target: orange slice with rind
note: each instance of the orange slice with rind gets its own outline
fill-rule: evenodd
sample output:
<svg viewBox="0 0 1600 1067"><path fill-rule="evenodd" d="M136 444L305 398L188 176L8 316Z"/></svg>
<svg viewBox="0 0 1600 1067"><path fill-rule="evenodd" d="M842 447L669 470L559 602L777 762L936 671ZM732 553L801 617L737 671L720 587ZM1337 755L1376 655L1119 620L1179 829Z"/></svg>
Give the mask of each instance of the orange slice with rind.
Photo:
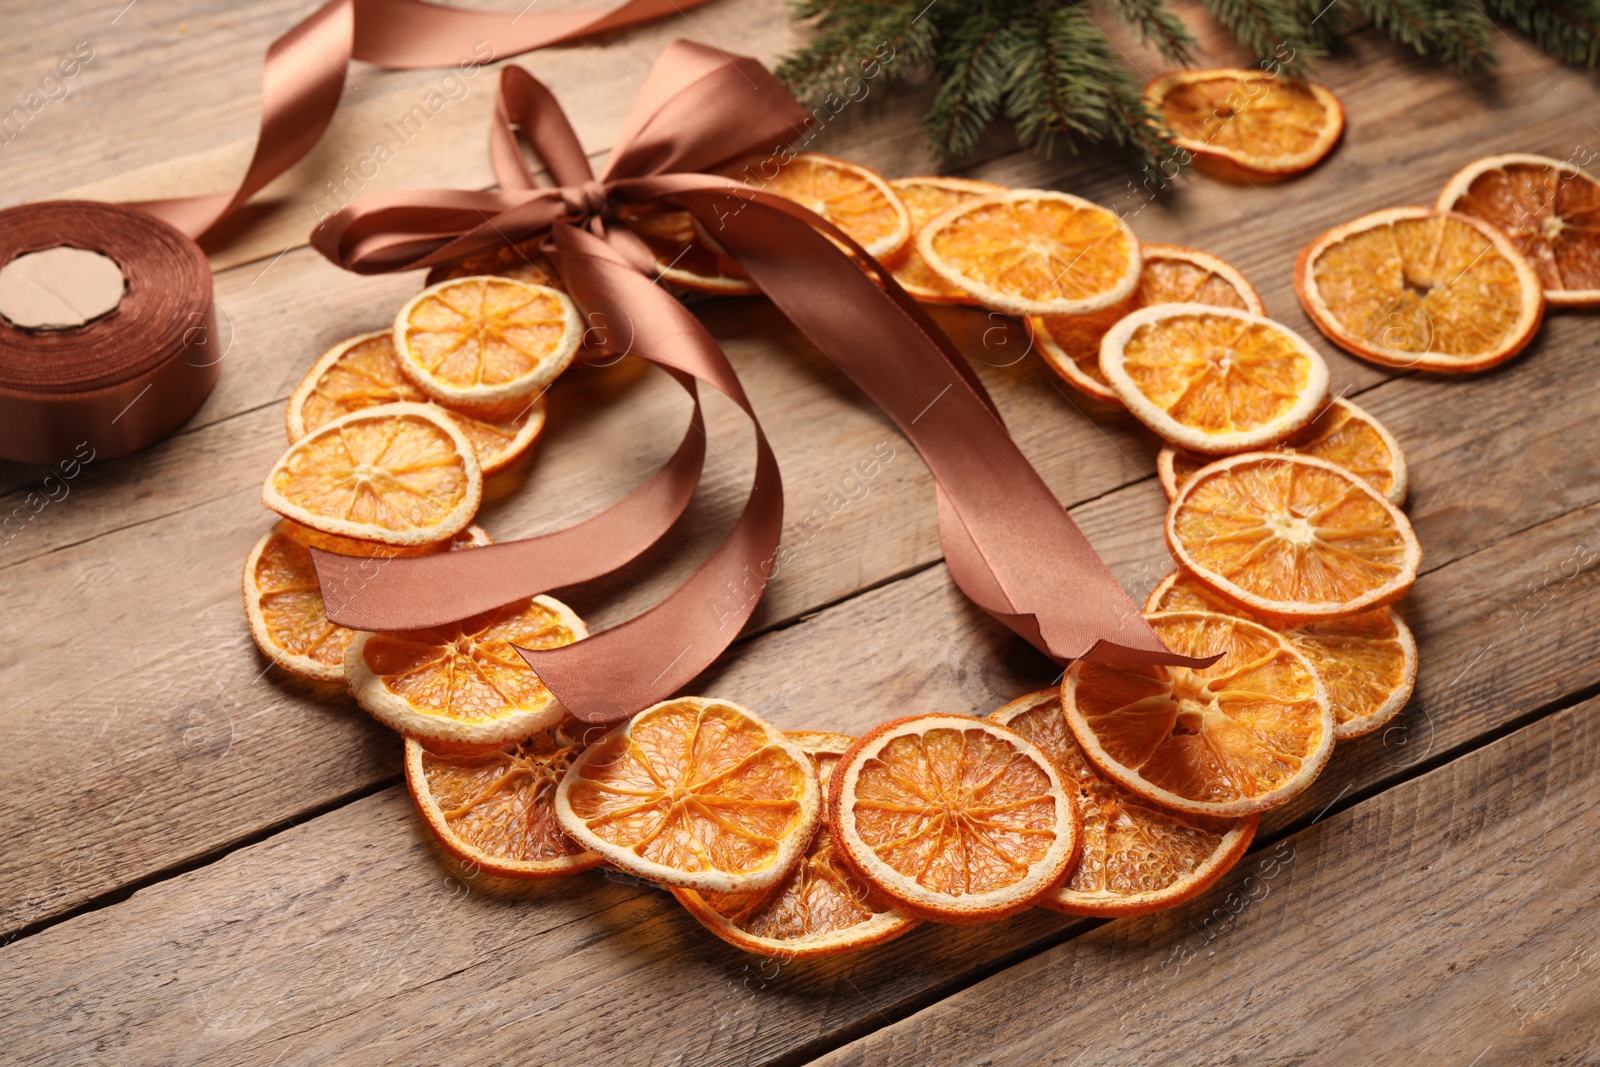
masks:
<svg viewBox="0 0 1600 1067"><path fill-rule="evenodd" d="M933 271L915 248L914 237L928 221L964 200L1005 191L1005 187L988 182L940 176L917 176L891 180L889 184L901 198L910 212L913 236L905 257L892 271L896 281L916 300L927 303L970 304L975 301L968 293L951 285Z"/></svg>
<svg viewBox="0 0 1600 1067"><path fill-rule="evenodd" d="M291 395L286 408L286 426L290 442L344 414L391 402L432 402L400 372L391 329L359 335L334 345L311 367ZM546 405L543 396L531 399L520 398L496 407L444 407L473 445L485 478L510 466L527 453L545 425Z"/></svg>
<svg viewBox="0 0 1600 1067"><path fill-rule="evenodd" d="M682 696L645 709L589 747L567 772L555 796L557 816L568 836L625 872L665 885L723 894L757 891L778 885L801 860L821 817L821 795L816 771L806 751L756 714L729 701Z"/></svg>
<svg viewBox="0 0 1600 1067"><path fill-rule="evenodd" d="M768 890L742 894L703 894L690 889L672 888L673 894L695 918L724 941L755 954L791 959L828 955L865 948L895 938L917 925L917 920L890 907L839 859L825 820L819 824L800 862L781 882ZM813 731L789 731L784 734L811 757L824 793L834 764L855 739L843 734Z"/></svg>
<svg viewBox="0 0 1600 1067"><path fill-rule="evenodd" d="M1327 690L1335 721L1334 734L1336 741L1358 737L1380 729L1404 708L1414 689L1417 665L1416 642L1408 626L1392 607L1383 607L1336 619L1307 623L1279 631L1311 664ZM1146 612L1196 610L1238 614L1240 610L1214 596L1195 580L1177 571L1159 582L1145 603Z"/></svg>
<svg viewBox="0 0 1600 1067"><path fill-rule="evenodd" d="M652 205L620 208L618 216L625 226L640 238L655 259L657 274L666 281L687 290L723 295L749 295L760 291L744 270L699 223L692 213Z"/></svg>
<svg viewBox="0 0 1600 1067"><path fill-rule="evenodd" d="M401 371L420 391L445 404L494 405L537 395L571 363L586 330L575 304L563 291L495 275L477 275L446 280L425 288L399 309L394 326L394 346Z"/></svg>
<svg viewBox="0 0 1600 1067"><path fill-rule="evenodd" d="M1084 755L1063 716L1059 687L1025 695L992 713L990 718L1027 738L1053 762L1074 795L1085 822L1082 857L1067 879L1036 902L1041 906L1071 914L1112 918L1146 913L1185 902L1209 888L1242 857L1256 833L1258 815L1226 819L1177 812L1130 792L1100 773Z"/></svg>
<svg viewBox="0 0 1600 1067"><path fill-rule="evenodd" d="M280 522L262 536L249 554L243 572L243 595L248 626L255 643L270 660L294 674L323 682L343 682L345 650L357 632L331 623L327 618L319 581L308 549L285 533Z"/></svg>
<svg viewBox="0 0 1600 1067"><path fill-rule="evenodd" d="M588 636L584 622L566 605L548 596L536 596L444 626L410 631L360 633L345 650L345 683L360 706L379 721L438 750L458 754L521 740L561 722L567 712L515 648L541 649L564 646Z"/></svg>
<svg viewBox="0 0 1600 1067"><path fill-rule="evenodd" d="M1144 90L1145 100L1172 136L1173 142L1190 154L1196 167L1214 177L1241 182L1277 181L1308 171L1330 153L1340 138L1344 124L1344 109L1337 97L1323 86L1257 70L1221 68L1168 72L1151 81Z"/></svg>
<svg viewBox="0 0 1600 1067"><path fill-rule="evenodd" d="M1101 341L1107 331L1122 317L1140 308L1160 303L1194 303L1233 308L1264 316L1265 308L1258 293L1241 272L1225 261L1199 250L1179 246L1144 243L1141 248L1142 266L1137 287L1127 299L1112 307L1081 315L1031 316L1026 320L1042 359L1066 382L1084 394L1108 403L1121 404L1120 398L1106 380L1099 363Z"/></svg>
<svg viewBox="0 0 1600 1067"><path fill-rule="evenodd" d="M1297 454L1256 452L1222 459L1198 471L1170 505L1166 522L1167 543L1179 566L1219 598L1257 617L1290 624L1349 616L1394 602L1411 588L1420 564L1420 546L1405 514L1355 474L1327 461Z"/></svg>
<svg viewBox="0 0 1600 1067"><path fill-rule="evenodd" d="M1486 221L1504 232L1538 275L1548 304L1562 306L1593 306L1600 303L1600 181L1572 162L1528 154L1504 154L1477 160L1453 175L1437 201L1438 210L1462 213Z"/></svg>
<svg viewBox="0 0 1600 1067"><path fill-rule="evenodd" d="M1071 870L1082 842L1081 817L1060 776L1043 754L1020 735L996 723L964 716L935 714L902 718L880 724L851 746L834 769L830 784L829 820L833 839L847 863L871 886L912 915L940 923L971 924L1001 919L1033 905Z"/></svg>
<svg viewBox="0 0 1600 1067"><path fill-rule="evenodd" d="M985 307L1019 316L1088 313L1115 305L1133 294L1141 271L1140 244L1130 227L1115 212L1068 193L1023 189L963 200L919 229L916 249L935 273Z"/></svg>
<svg viewBox="0 0 1600 1067"><path fill-rule="evenodd" d="M1190 303L1152 305L1126 315L1107 331L1101 342L1100 368L1106 380L1133 415L1165 440L1200 454L1223 454L1272 446L1308 425L1327 402L1329 371L1323 358L1307 341L1279 322L1244 311Z"/></svg>
<svg viewBox="0 0 1600 1067"><path fill-rule="evenodd" d="M886 265L893 265L907 248L912 236L911 214L905 204L877 170L821 153L804 152L778 163L775 172L768 174L775 160L767 158L740 166L724 168L721 173L766 192L792 200L837 226L864 248L867 253Z"/></svg>
<svg viewBox="0 0 1600 1067"><path fill-rule="evenodd" d="M1116 665L1077 660L1062 679L1061 696L1066 722L1086 758L1102 775L1147 800L1185 813L1228 818L1247 816L1286 802L1309 787L1329 759L1333 743L1333 720L1327 693L1307 659L1279 635L1257 623L1233 616L1204 612L1172 612L1147 615L1146 620L1168 648L1180 655L1221 658L1206 668Z"/></svg>
<svg viewBox="0 0 1600 1067"><path fill-rule="evenodd" d="M300 524L328 534L387 545L414 546L445 541L469 524L481 502L483 482L474 447L453 419L431 404L397 403L368 408L333 419L289 446L268 474L261 494L265 506Z"/></svg>
<svg viewBox="0 0 1600 1067"><path fill-rule="evenodd" d="M507 878L531 879L564 876L601 865L603 858L576 845L561 829L553 809L553 794L573 759L583 750L586 733L600 729L569 719L528 738L477 756L437 755L413 737L405 740L405 770L408 789L425 823L446 852L472 869Z"/></svg>
<svg viewBox="0 0 1600 1067"><path fill-rule="evenodd" d="M1544 293L1538 276L1507 235L1483 220L1465 214L1408 206L1375 212L1326 232L1303 249L1296 262L1295 289L1310 318L1329 339L1356 356L1384 366L1450 373L1479 372L1518 354L1534 336L1543 317Z"/></svg>
<svg viewBox="0 0 1600 1067"><path fill-rule="evenodd" d="M1366 410L1343 398L1334 398L1307 427L1276 447L1282 451L1292 451L1333 462L1356 474L1396 505L1403 504L1407 494L1409 474L1403 451L1388 429ZM1215 457L1195 455L1165 445L1157 455L1156 470L1163 489L1170 501L1199 469L1213 461Z"/></svg>

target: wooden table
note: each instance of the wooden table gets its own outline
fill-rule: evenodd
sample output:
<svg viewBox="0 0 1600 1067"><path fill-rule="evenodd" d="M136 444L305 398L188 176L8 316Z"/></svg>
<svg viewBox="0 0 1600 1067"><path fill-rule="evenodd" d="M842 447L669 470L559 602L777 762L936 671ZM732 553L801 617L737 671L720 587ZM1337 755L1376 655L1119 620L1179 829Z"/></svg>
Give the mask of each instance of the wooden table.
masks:
<svg viewBox="0 0 1600 1067"><path fill-rule="evenodd" d="M470 875L441 859L401 784L398 740L348 700L273 669L250 643L238 595L242 560L271 519L258 502L259 481L284 446L283 399L329 343L386 322L418 277L355 278L302 246L328 178L364 155L442 76L357 69L334 131L215 254L228 351L218 391L179 435L135 457L85 466L64 497L35 510L43 469L0 464L0 513L29 515L0 545L0 1020L0 1061L23 1063L1211 1064L1396 1063L1473 1065L1600 1062L1597 934L1600 570L1600 318L1557 311L1529 350L1502 370L1460 380L1388 373L1345 357L1313 332L1290 288L1292 258L1313 234L1370 209L1430 201L1453 170L1484 152L1531 151L1591 161L1600 145L1595 77L1555 66L1515 34L1501 41L1499 78L1474 86L1361 32L1318 72L1348 103L1349 133L1332 160L1304 180L1257 189L1183 177L1172 195L1145 206L1122 159L1099 151L1046 163L993 135L960 174L1072 190L1131 213L1141 238L1201 246L1231 259L1259 286L1271 313L1320 343L1340 390L1385 420L1406 447L1425 572L1401 608L1421 642L1418 693L1393 728L1341 746L1313 790L1265 819L1252 855L1193 904L1145 918L1097 924L1040 911L984 928L923 927L876 951L784 966L725 947L663 893L594 875L517 888ZM724 299L696 306L743 376L783 464L793 562L774 583L749 632L695 689L741 701L784 725L858 732L889 716L936 709L984 714L1058 670L964 601L940 564L930 479L909 444L761 299ZM74 194L129 197L223 188L241 170L253 132L261 50L314 0L150 0L22 5L7 11L0 102L7 109L81 40L94 52L76 79L0 148L5 204ZM1168 571L1150 434L1062 386L999 317L960 309L937 314L970 356L1026 451L1136 598ZM554 389L550 424L525 485L484 509L482 521L500 539L548 530L593 512L647 475L678 440L687 413L659 377L627 362L605 371L575 370ZM564 101L589 151L602 154L650 59L682 35L773 60L795 40L782 0L722 0L683 20L526 60ZM650 604L699 560L741 507L752 451L741 417L713 404L707 480L680 537L575 606L603 627ZM484 145L493 76L463 84L367 188L491 184ZM933 169L916 122L929 93L879 88L831 122L814 145L905 175ZM844 481L873 452L891 457L863 490Z"/></svg>

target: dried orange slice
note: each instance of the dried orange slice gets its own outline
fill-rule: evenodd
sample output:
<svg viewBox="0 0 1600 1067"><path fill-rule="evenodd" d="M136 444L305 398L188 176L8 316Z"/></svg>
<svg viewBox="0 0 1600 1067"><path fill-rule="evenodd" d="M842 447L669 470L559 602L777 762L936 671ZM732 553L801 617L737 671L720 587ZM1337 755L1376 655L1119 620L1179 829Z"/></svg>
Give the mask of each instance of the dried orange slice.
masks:
<svg viewBox="0 0 1600 1067"><path fill-rule="evenodd" d="M1220 460L1198 471L1170 505L1166 522L1167 544L1181 567L1223 600L1275 622L1308 622L1351 615L1393 602L1411 589L1420 561L1420 546L1405 514L1356 475L1330 462L1291 453L1249 453Z"/></svg>
<svg viewBox="0 0 1600 1067"><path fill-rule="evenodd" d="M572 838L626 872L667 885L714 893L746 893L779 884L801 859L820 820L822 800L815 767L802 748L756 714L728 701L682 696L647 708L591 746L572 766L558 788L555 803L560 824Z"/></svg>
<svg viewBox="0 0 1600 1067"><path fill-rule="evenodd" d="M559 272L539 248L545 239L541 237L498 247L472 255L456 263L435 267L426 277L426 284L430 286L442 281L472 276L493 275L565 291L565 286Z"/></svg>
<svg viewBox="0 0 1600 1067"><path fill-rule="evenodd" d="M561 721L567 713L513 646L536 649L564 646L588 636L585 625L568 606L548 596L537 596L442 627L391 633L361 633L350 643L345 656L345 680L360 707L391 728L453 754L526 738Z"/></svg>
<svg viewBox="0 0 1600 1067"><path fill-rule="evenodd" d="M1553 305L1592 306L1600 303L1600 181L1572 163L1537 155L1505 154L1474 161L1451 178L1436 204L1441 211L1455 211L1489 222L1505 233L1540 278L1546 301Z"/></svg>
<svg viewBox="0 0 1600 1067"><path fill-rule="evenodd" d="M638 236L654 256L660 277L671 283L693 291L730 295L756 294L759 289L734 259L708 234L691 213L654 207L628 207L619 210L619 217L629 230Z"/></svg>
<svg viewBox="0 0 1600 1067"><path fill-rule="evenodd" d="M264 534L249 554L243 572L243 595L249 630L258 647L273 662L295 674L320 681L341 682L344 676L344 654L356 632L331 623L327 618L318 577L307 548L286 534L281 522Z"/></svg>
<svg viewBox="0 0 1600 1067"><path fill-rule="evenodd" d="M840 228L875 258L887 264L894 264L907 248L912 236L912 219L907 206L879 173L866 167L820 153L800 153L781 165L771 177L764 173L770 162L726 172L727 176L742 180L759 189L797 202Z"/></svg>
<svg viewBox="0 0 1600 1067"><path fill-rule="evenodd" d="M1307 427L1279 446L1277 450L1297 452L1332 462L1356 474L1397 506L1405 501L1408 485L1408 470L1403 452L1392 434L1377 419L1355 404L1335 397ZM1156 463L1158 477L1169 500L1173 499L1198 469L1213 461L1214 457L1198 456L1178 450L1169 445L1159 451Z"/></svg>
<svg viewBox="0 0 1600 1067"><path fill-rule="evenodd" d="M1144 243L1142 247L1142 267L1134 294L1115 306L1082 315L1030 316L1027 321L1044 361L1071 386L1096 399L1120 405L1120 398L1107 382L1099 366L1101 338L1119 319L1139 308L1162 303L1201 303L1265 315L1264 303L1248 280L1233 265L1202 251L1178 246Z"/></svg>
<svg viewBox="0 0 1600 1067"><path fill-rule="evenodd" d="M355 336L332 347L309 370L289 398L286 410L286 426L291 443L342 414L392 402L428 402L429 398L402 375L393 344L392 329ZM531 400L517 399L499 407L445 408L473 445L485 477L501 471L526 454L545 425L546 407L543 396Z"/></svg>
<svg viewBox="0 0 1600 1067"><path fill-rule="evenodd" d="M1152 305L1121 318L1102 338L1100 365L1107 382L1136 418L1169 442L1203 454L1228 453L1273 445L1305 427L1326 403L1330 376L1324 359L1308 342L1279 322L1247 312L1191 303Z"/></svg>
<svg viewBox="0 0 1600 1067"><path fill-rule="evenodd" d="M1141 266L1140 244L1129 226L1118 215L1087 200L1065 193L1035 190L1015 190L960 202L919 229L916 250L936 274L986 307L1016 315L1085 314L1115 305L1130 296L1137 285Z"/></svg>
<svg viewBox="0 0 1600 1067"><path fill-rule="evenodd" d="M1066 723L1058 687L1023 696L992 713L990 718L1027 738L1053 762L1084 815L1083 856L1068 878L1037 901L1039 905L1070 914L1105 917L1140 914L1176 905L1202 893L1233 867L1252 841L1260 818L1256 814L1228 820L1173 811L1128 791L1098 772L1085 756Z"/></svg>
<svg viewBox="0 0 1600 1067"><path fill-rule="evenodd" d="M317 548L343 555L382 559L400 558L432 554L436 552L474 547L482 547L494 542L478 524L470 524L447 540L406 546L395 546L327 534L287 519L281 519L280 526L285 535L307 548Z"/></svg>
<svg viewBox="0 0 1600 1067"><path fill-rule="evenodd" d="M1219 817L1247 816L1285 802L1309 786L1326 763L1333 746L1333 719L1327 694L1310 663L1282 637L1260 624L1233 616L1204 612L1173 612L1147 615L1147 621L1170 650L1187 656L1222 656L1207 668L1114 665L1077 660L1062 680L1062 705L1069 728L1088 760L1103 774L1140 797L1184 812Z"/></svg>
<svg viewBox="0 0 1600 1067"><path fill-rule="evenodd" d="M1489 224L1467 215L1424 208L1394 208L1364 216L1319 236L1298 255L1295 273L1295 288L1310 318L1325 335L1352 354L1381 365L1446 372L1471 372L1497 365L1520 352L1533 337L1543 316L1544 298L1537 274L1507 236Z"/></svg>
<svg viewBox="0 0 1600 1067"><path fill-rule="evenodd" d="M1323 86L1247 69L1210 69L1168 72L1151 81L1143 91L1147 103L1160 117L1176 144L1192 155L1195 167L1213 176L1236 181L1273 181L1299 174L1318 164L1338 142L1344 126L1344 109L1337 97Z"/></svg>
<svg viewBox="0 0 1600 1067"><path fill-rule="evenodd" d="M401 372L428 396L445 403L475 405L499 404L537 394L569 365L586 331L576 307L564 291L496 276L470 276L441 282L424 289L399 309L394 326L394 344Z"/></svg>
<svg viewBox="0 0 1600 1067"><path fill-rule="evenodd" d="M1307 623L1279 632L1310 662L1327 691L1335 719L1335 740L1349 739L1373 732L1394 717L1406 704L1415 686L1417 652L1413 634L1393 608L1383 607L1336 619ZM1240 610L1214 596L1195 580L1175 571L1158 584L1145 603L1146 612L1197 610L1236 614Z"/></svg>
<svg viewBox="0 0 1600 1067"><path fill-rule="evenodd" d="M938 176L919 176L892 180L888 183L905 203L910 213L914 236L928 221L964 200L1005 191L1005 187L988 182ZM921 302L969 304L974 301L966 292L947 283L928 266L914 246L914 240L909 246L905 258L893 270L894 277L910 296Z"/></svg>
<svg viewBox="0 0 1600 1067"><path fill-rule="evenodd" d="M452 756L433 753L413 737L405 740L406 783L420 814L442 847L459 861L495 875L513 878L545 878L575 873L599 866L603 858L578 846L561 830L553 809L554 792L573 759L583 750L586 731L600 729L571 719L529 737L479 756Z"/></svg>
<svg viewBox="0 0 1600 1067"><path fill-rule="evenodd" d="M271 469L261 492L264 505L290 519L327 534L390 545L412 546L447 540L470 522L482 497L482 476L473 447L455 422L434 405L395 403L356 411L328 422L291 445Z"/></svg>
<svg viewBox="0 0 1600 1067"><path fill-rule="evenodd" d="M788 959L827 955L868 947L895 938L917 925L917 920L890 907L838 859L826 822L820 823L799 864L774 888L742 894L702 894L691 889L673 888L672 893L701 923L725 941L749 952ZM815 767L824 791L833 767L854 739L843 734L792 730L784 735L808 754Z"/></svg>
<svg viewBox="0 0 1600 1067"><path fill-rule="evenodd" d="M1031 906L1067 874L1078 857L1083 821L1060 775L1043 754L1019 734L987 720L932 713L881 723L849 748L834 770L830 784L829 820L835 846L863 879L906 911L934 922L963 924L993 921Z"/></svg>

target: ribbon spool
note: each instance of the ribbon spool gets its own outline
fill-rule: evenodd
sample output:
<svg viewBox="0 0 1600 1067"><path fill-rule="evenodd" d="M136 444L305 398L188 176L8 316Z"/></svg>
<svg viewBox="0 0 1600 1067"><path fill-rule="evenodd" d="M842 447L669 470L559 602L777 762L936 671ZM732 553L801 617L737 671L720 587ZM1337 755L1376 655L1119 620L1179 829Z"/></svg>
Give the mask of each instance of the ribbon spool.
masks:
<svg viewBox="0 0 1600 1067"><path fill-rule="evenodd" d="M49 201L0 210L0 273L22 256L58 248L80 249L107 257L123 275L124 291L113 309L80 324L61 327L17 325L0 305L0 458L48 465L70 456L86 441L102 459L138 450L173 432L197 410L217 381L220 364L212 343L214 328L212 276L204 253L192 238L151 215L117 205L88 201ZM18 311L14 296L9 313L27 321Z"/></svg>

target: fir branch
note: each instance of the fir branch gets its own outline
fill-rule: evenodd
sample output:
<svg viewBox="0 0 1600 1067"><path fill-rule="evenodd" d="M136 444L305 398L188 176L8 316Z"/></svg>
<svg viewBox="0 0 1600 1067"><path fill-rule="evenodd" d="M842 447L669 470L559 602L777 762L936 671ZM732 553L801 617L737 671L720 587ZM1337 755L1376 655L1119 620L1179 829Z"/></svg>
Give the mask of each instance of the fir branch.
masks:
<svg viewBox="0 0 1600 1067"><path fill-rule="evenodd" d="M915 0L871 0L839 6L829 0L805 0L794 7L797 17L816 18L817 33L808 44L782 61L774 72L808 105L819 103L828 95L844 93L848 79L861 77L865 69L875 69L884 81L900 80L927 66L933 57L938 32L932 22L916 18L921 5Z"/></svg>
<svg viewBox="0 0 1600 1067"><path fill-rule="evenodd" d="M1493 26L1475 0L1352 0L1355 9L1372 20L1375 26L1398 42L1410 47L1420 56L1438 58L1454 66L1464 74L1481 71L1493 65L1492 36Z"/></svg>
<svg viewBox="0 0 1600 1067"><path fill-rule="evenodd" d="M984 7L956 23L944 41L935 64L943 80L925 123L931 142L942 155L957 156L970 152L985 128L998 113L1005 90L1006 70L1014 52L1013 35L1006 27L1004 19Z"/></svg>
<svg viewBox="0 0 1600 1067"><path fill-rule="evenodd" d="M1531 39L1542 49L1568 64L1595 67L1600 64L1600 0L1485 0L1492 13L1509 22Z"/></svg>
<svg viewBox="0 0 1600 1067"><path fill-rule="evenodd" d="M1286 74L1302 75L1308 60L1326 55L1327 49L1319 34L1310 28L1304 5L1273 0L1205 0L1212 15L1244 46L1257 54L1260 59L1276 63Z"/></svg>
<svg viewBox="0 0 1600 1067"><path fill-rule="evenodd" d="M1155 46L1165 58L1172 62L1185 65L1192 63L1197 45L1195 39L1179 17L1168 8L1165 0L1102 0L1102 5L1108 9L1126 26L1137 31L1142 41Z"/></svg>

